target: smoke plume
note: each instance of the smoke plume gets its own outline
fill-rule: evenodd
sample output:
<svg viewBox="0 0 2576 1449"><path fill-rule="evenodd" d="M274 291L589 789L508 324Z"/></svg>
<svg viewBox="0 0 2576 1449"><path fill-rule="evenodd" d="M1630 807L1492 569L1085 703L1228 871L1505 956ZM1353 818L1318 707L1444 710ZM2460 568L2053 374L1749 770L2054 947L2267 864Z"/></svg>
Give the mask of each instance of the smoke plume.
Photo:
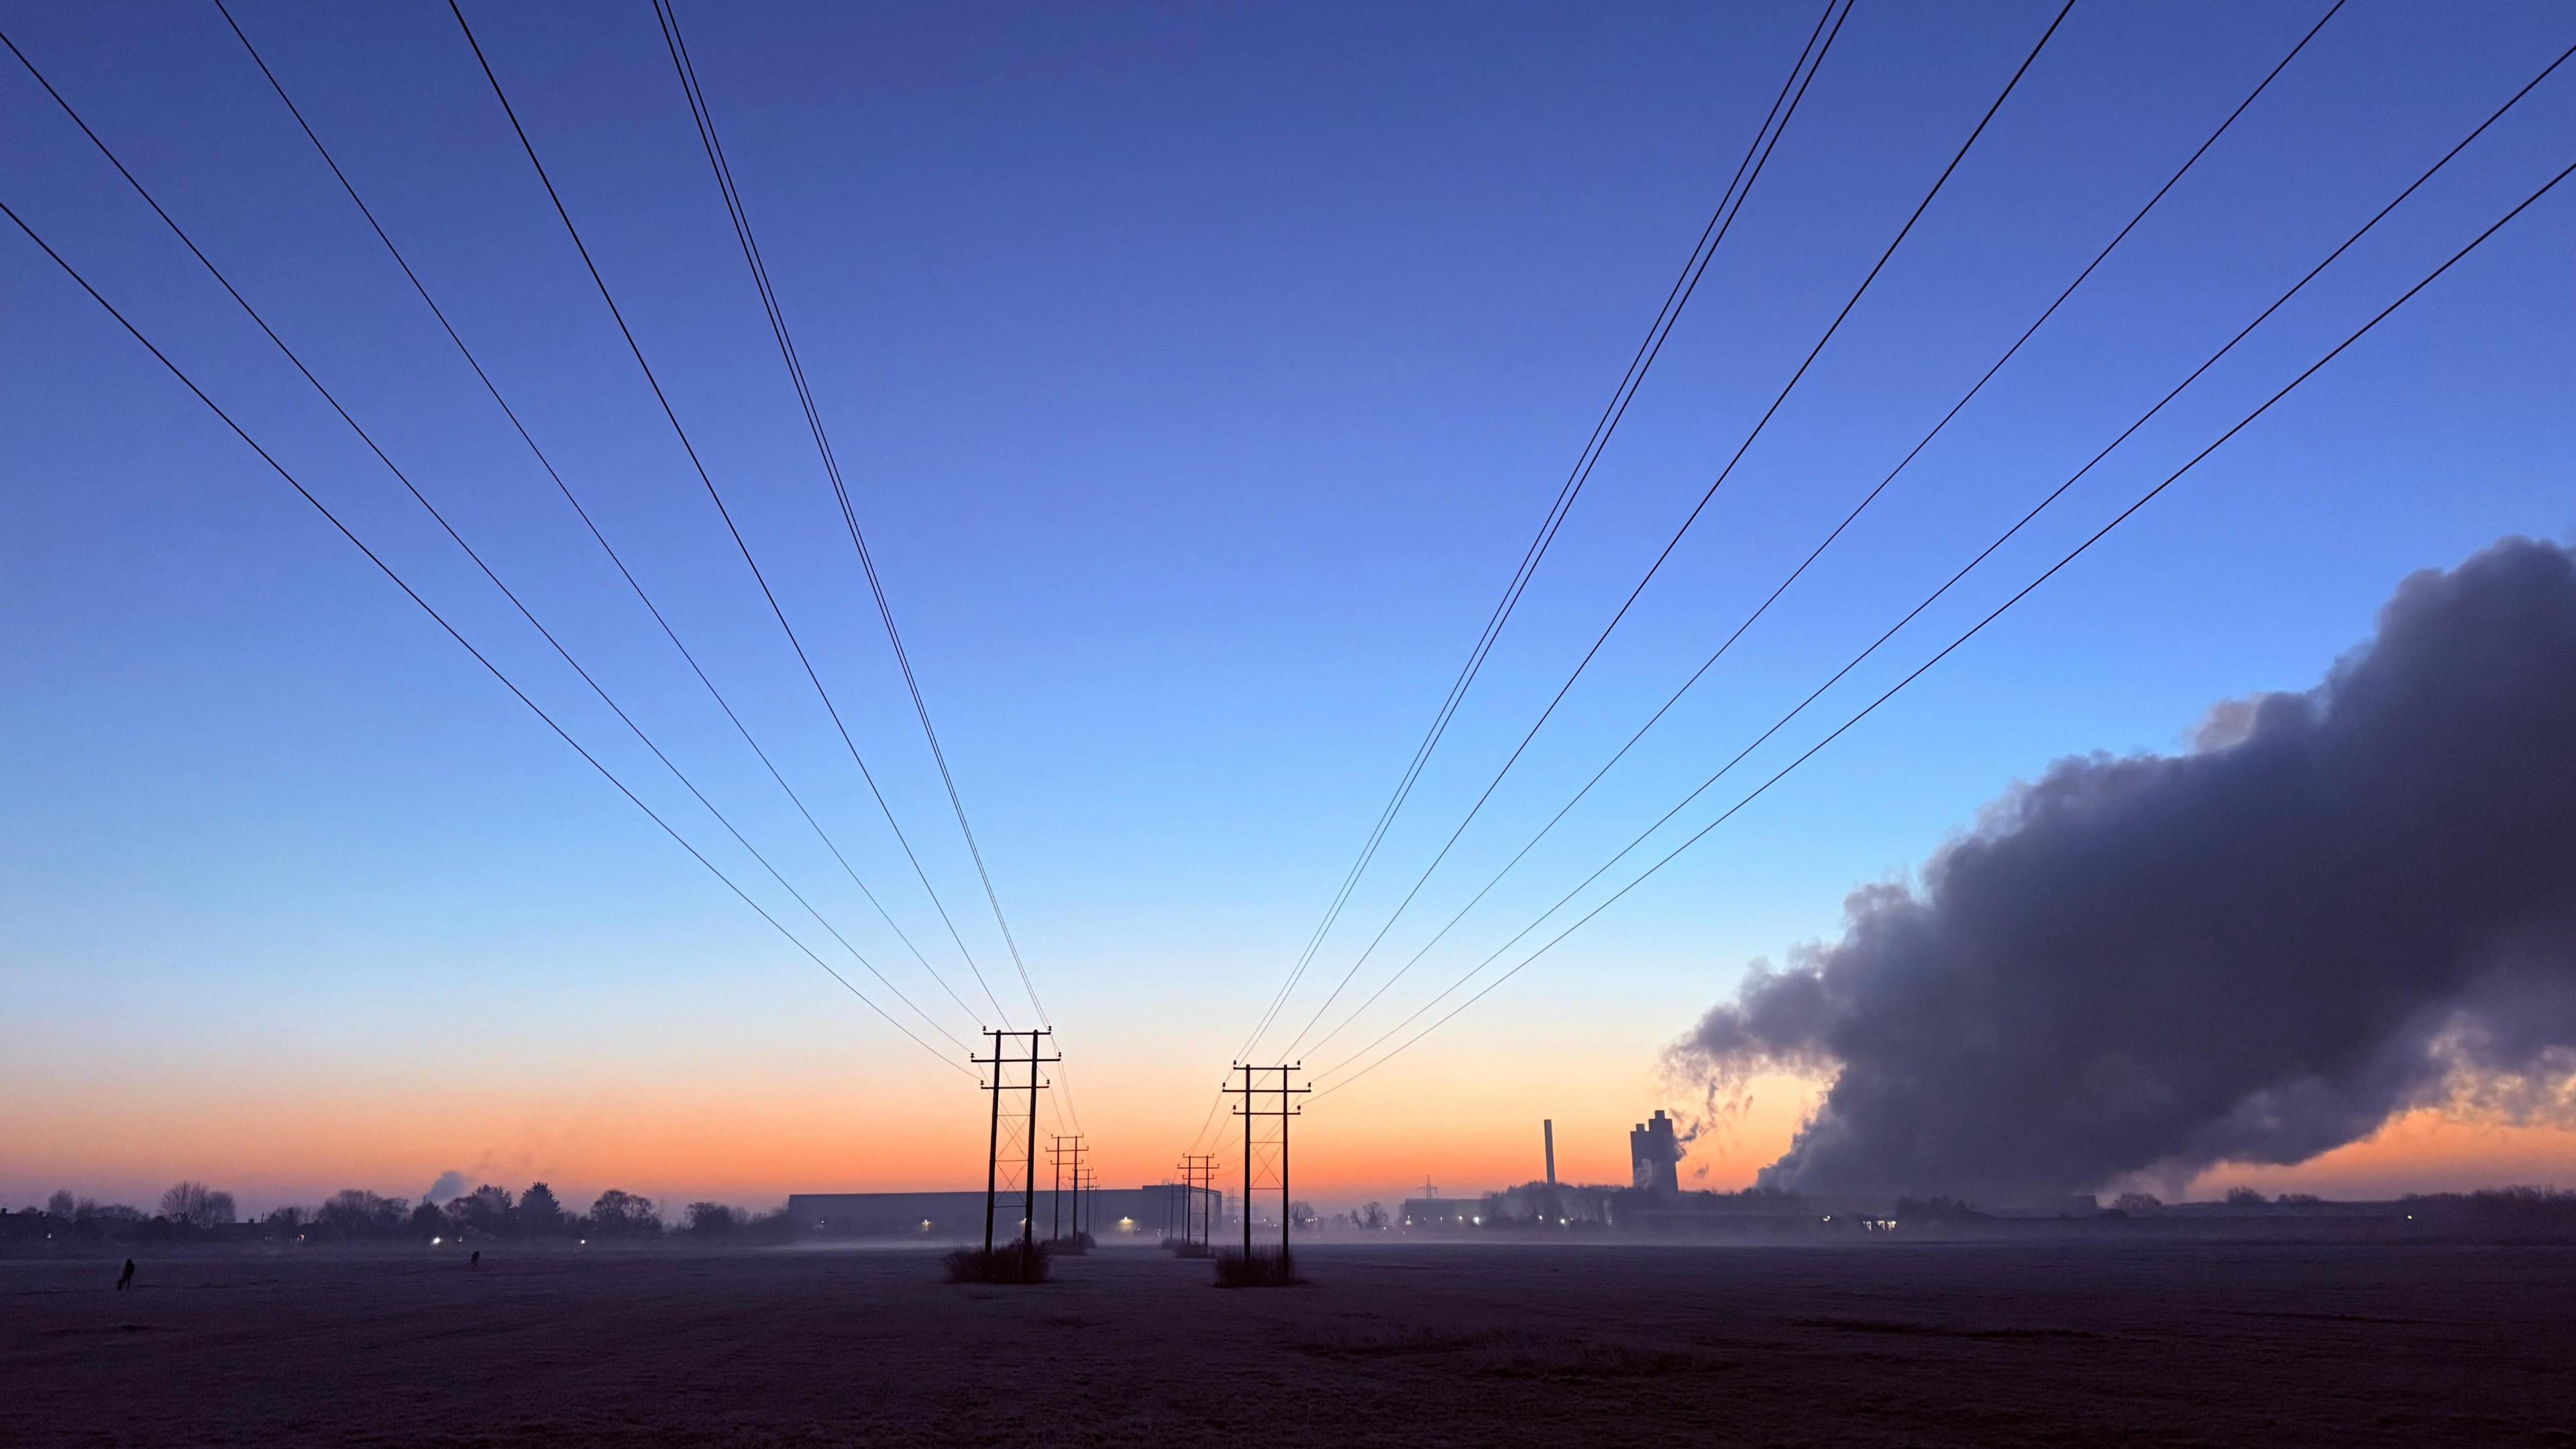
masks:
<svg viewBox="0 0 2576 1449"><path fill-rule="evenodd" d="M2128 1173L2179 1179L2217 1162L2292 1164L2366 1136L2396 1113L2419 1106L2462 1107L2519 1121L2576 1119L2576 555L2549 544L2512 538L2448 571L2409 577L2381 612L2376 636L2313 689L2222 706L2187 755L2063 760L1992 807L1975 830L1935 853L1916 886L1874 885L1850 895L1841 939L1801 950L1784 970L1762 966L1672 1049L1671 1064L1717 1087L1768 1069L1831 1077L1831 1088L1763 1183L1819 1192L2007 1194L2092 1190Z"/></svg>

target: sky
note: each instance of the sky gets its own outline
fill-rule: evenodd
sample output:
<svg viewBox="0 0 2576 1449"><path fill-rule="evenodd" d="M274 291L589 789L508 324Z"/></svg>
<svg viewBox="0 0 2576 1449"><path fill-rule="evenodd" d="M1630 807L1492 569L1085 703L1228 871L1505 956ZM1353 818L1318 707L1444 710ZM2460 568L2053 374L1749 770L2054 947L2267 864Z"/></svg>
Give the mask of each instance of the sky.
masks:
<svg viewBox="0 0 2576 1449"><path fill-rule="evenodd" d="M1086 1132L1104 1182L1170 1175L1216 1088L1333 896L1817 17L1815 7L682 5L678 13L906 645L1036 992L1067 1056L1043 1130ZM712 860L938 1050L908 1041L789 945L569 751L14 229L0 233L0 1203L58 1188L142 1201L181 1176L232 1189L246 1207L354 1187L413 1196L446 1169L516 1185L772 1202L789 1192L965 1185L983 1160L984 1109L959 1047L910 1016L759 870L509 609L14 62L0 66L0 197L564 726ZM1319 1099L1296 1127L1299 1181L1325 1202L1470 1191L1536 1176L1540 1120L1570 1180L1625 1180L1625 1131L1657 1106L1694 1109L1662 1055L1750 964L1837 933L1854 887L1904 878L2018 780L2090 752L2175 751L2219 701L2305 687L2362 640L2396 582L2510 534L2567 539L2576 505L2576 199L2563 188L2428 289L2010 615L1474 1009L1382 1068ZM549 206L444 6L239 3L233 13L639 579L945 986L861 898L651 623L404 281L209 2L73 6L0 0L0 25L534 611L861 954L965 1041L995 1024ZM2130 422L2576 38L2564 7L2505 2L2471 13L2352 0L1992 385L1475 914L1308 1065L1320 1073L1512 936ZM1356 983L1364 998L1496 871L1984 369L2323 12L2324 5L2079 5ZM1857 6L1497 647L1286 1011L1301 1026L1351 966L2057 13L2026 3ZM1033 1015L986 908L648 7L468 5L466 15L965 946L1015 1027ZM2562 71L1950 597L1746 764L1748 788L2101 525L2569 161L2576 71ZM2576 1177L2576 1137L2413 1116L2306 1165L2224 1180L2352 1195ZM1817 1085L1758 1083L1731 1129L1694 1144L1694 1184L1739 1187L1786 1144Z"/></svg>

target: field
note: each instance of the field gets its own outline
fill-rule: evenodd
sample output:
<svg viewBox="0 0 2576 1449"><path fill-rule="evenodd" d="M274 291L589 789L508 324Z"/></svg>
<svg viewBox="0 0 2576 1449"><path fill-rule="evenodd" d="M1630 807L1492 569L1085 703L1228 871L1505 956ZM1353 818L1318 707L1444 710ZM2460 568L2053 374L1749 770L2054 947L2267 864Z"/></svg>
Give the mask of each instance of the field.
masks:
<svg viewBox="0 0 2576 1449"><path fill-rule="evenodd" d="M0 1444L17 1445L407 1444L1311 1444L1336 1445L2035 1443L2576 1444L2576 1249L2439 1246L1989 1244L1826 1247L1323 1247L1303 1255L1308 1285L1259 1291L1214 1289L1208 1264L1120 1249L1062 1262L1044 1287L950 1286L929 1253L820 1250L487 1253L477 1269L452 1252L236 1254L145 1260L134 1291L112 1292L113 1261L0 1261Z"/></svg>

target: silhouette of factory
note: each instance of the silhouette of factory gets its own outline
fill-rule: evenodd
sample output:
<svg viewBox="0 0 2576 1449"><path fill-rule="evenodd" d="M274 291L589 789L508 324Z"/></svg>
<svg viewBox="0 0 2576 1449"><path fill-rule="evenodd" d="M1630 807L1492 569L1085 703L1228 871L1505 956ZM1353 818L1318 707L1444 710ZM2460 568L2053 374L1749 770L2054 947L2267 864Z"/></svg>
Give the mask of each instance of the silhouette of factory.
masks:
<svg viewBox="0 0 2576 1449"><path fill-rule="evenodd" d="M1504 1228L1705 1234L1807 1232L1822 1229L1866 1232L1893 1229L1896 1199L1813 1196L1757 1189L1737 1193L1682 1189L1679 1168L1685 1149L1674 1120L1659 1108L1629 1132L1630 1182L1624 1186L1563 1184L1556 1175L1552 1121L1542 1123L1543 1177L1515 1187L1477 1195L1443 1198L1433 1192L1404 1202L1393 1226L1402 1231L1436 1233ZM2067 1195L1994 1206L1988 1215L2006 1217L2081 1218L2098 1210L2090 1195Z"/></svg>

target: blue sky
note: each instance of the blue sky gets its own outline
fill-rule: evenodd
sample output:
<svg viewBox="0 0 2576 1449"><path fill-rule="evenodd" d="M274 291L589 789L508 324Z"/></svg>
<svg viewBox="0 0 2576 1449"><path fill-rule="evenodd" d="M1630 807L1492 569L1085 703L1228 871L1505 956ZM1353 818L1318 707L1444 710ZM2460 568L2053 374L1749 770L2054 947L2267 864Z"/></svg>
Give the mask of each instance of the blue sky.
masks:
<svg viewBox="0 0 2576 1449"><path fill-rule="evenodd" d="M1215 1079L1320 912L1569 464L1816 13L1809 7L683 8L696 62L1018 938L1115 1176L1153 1177L1180 1151ZM769 933L511 701L14 232L0 239L0 899L13 1009L0 1021L0 1085L52 1117L1 1157L0 1191L165 1171L101 1153L101 1132L153 1136L173 1081L254 1086L290 1139L322 1083L362 1077L455 1135L404 1143L423 1180L472 1158L578 1174L547 1106L661 1092L775 1115L818 1099L872 1113L972 1120L971 1093ZM2171 749L2222 698L2306 685L2365 634L2388 591L2507 533L2570 530L2576 278L2568 196L2551 196L2041 594L1483 1008L1340 1102L1352 1161L1518 1172L1480 1145L1558 1115L1612 1132L1654 1104L1659 1050L1752 959L1832 932L1852 886L1903 874L2013 780L2084 750ZM1403 1004L1516 929L1990 538L2576 37L2561 7L2351 4L2047 330L1449 946L1387 1003ZM1412 952L1990 362L2323 7L2083 4L1390 943ZM209 6L0 5L0 23L568 643L853 939L920 1001L937 996L802 828L578 528ZM248 32L659 601L914 937L946 969L935 920L868 802L441 7L244 4ZM1339 976L2027 51L2055 7L1861 5L1318 969ZM1007 972L645 4L468 8L681 414L987 972ZM0 77L1 195L657 807L685 799L466 566L14 64ZM1783 761L2114 512L2570 159L2576 74L2561 73L2093 478L1828 702ZM710 1170L715 1188L964 1177L863 1125L778 1181ZM378 1161L312 1125L275 1189L336 1185Z"/></svg>

